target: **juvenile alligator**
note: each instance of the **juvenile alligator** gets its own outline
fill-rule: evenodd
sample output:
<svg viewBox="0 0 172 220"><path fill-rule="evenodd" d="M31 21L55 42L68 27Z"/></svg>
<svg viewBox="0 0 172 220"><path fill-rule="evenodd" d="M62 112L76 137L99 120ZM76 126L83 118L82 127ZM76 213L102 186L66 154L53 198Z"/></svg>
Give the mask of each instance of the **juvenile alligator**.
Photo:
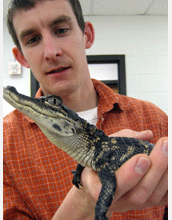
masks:
<svg viewBox="0 0 172 220"><path fill-rule="evenodd" d="M4 99L17 109L32 119L36 123L51 142L66 152L75 160L79 163L75 172L74 173L73 184L79 188L81 175L82 171L85 166L90 167L96 171L102 184L102 188L95 209L95 220L107 220L106 214L110 206L114 196L117 184L116 181L115 171L124 163L129 159L136 154L143 153L149 155L154 145L147 142L132 138L122 137L107 137L103 131L97 129L96 126L90 124L80 117L73 111L64 105L60 97L52 95L43 97L36 99L31 98L18 93L14 87L7 86L3 92Z"/></svg>

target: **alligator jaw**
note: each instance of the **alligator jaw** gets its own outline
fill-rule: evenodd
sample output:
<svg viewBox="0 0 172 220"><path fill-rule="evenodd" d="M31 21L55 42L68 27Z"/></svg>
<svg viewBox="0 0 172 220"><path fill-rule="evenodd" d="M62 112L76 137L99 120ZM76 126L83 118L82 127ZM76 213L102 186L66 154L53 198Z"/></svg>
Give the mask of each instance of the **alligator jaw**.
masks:
<svg viewBox="0 0 172 220"><path fill-rule="evenodd" d="M34 99L30 97L21 94L17 92L17 90L13 87L9 86L3 89L3 96L6 101L14 107L34 121L41 129L43 131L47 130L50 133L62 136L70 136L75 134L75 122L65 116L65 111L62 111L60 107L57 106L55 109L54 105L51 109L51 106L46 106L49 105L44 102L46 98Z"/></svg>

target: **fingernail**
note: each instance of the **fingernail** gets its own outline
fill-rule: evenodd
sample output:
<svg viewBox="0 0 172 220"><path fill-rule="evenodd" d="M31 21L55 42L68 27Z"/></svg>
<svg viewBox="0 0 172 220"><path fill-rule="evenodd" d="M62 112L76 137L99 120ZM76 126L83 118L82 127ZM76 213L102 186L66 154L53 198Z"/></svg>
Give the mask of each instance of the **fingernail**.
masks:
<svg viewBox="0 0 172 220"><path fill-rule="evenodd" d="M135 168L137 172L141 174L146 172L150 166L150 162L147 158L143 157L139 158L139 159Z"/></svg>
<svg viewBox="0 0 172 220"><path fill-rule="evenodd" d="M164 154L168 155L168 141L166 139L163 144L163 150Z"/></svg>

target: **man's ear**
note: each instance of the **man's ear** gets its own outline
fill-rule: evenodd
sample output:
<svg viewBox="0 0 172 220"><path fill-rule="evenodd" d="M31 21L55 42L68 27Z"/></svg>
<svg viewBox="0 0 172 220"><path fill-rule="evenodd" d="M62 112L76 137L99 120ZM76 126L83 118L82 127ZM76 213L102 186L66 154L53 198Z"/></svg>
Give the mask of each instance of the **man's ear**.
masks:
<svg viewBox="0 0 172 220"><path fill-rule="evenodd" d="M31 68L30 67L27 61L24 57L20 50L19 51L18 47L14 47L12 50L14 56L17 61L23 66L27 68Z"/></svg>
<svg viewBox="0 0 172 220"><path fill-rule="evenodd" d="M85 24L85 28L84 32L86 41L86 47L85 45L86 49L88 49L93 45L95 37L94 27L93 26L90 22L86 22Z"/></svg>

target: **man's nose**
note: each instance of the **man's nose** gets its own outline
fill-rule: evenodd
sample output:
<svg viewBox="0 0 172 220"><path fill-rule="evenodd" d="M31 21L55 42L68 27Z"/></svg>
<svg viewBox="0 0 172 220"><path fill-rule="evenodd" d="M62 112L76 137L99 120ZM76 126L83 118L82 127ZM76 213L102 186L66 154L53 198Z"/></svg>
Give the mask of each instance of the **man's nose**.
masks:
<svg viewBox="0 0 172 220"><path fill-rule="evenodd" d="M49 35L46 35L45 39L44 37L44 59L46 59L48 61L55 61L58 57L62 55L62 50L58 42L57 43L57 39L53 36L52 37L49 33Z"/></svg>

